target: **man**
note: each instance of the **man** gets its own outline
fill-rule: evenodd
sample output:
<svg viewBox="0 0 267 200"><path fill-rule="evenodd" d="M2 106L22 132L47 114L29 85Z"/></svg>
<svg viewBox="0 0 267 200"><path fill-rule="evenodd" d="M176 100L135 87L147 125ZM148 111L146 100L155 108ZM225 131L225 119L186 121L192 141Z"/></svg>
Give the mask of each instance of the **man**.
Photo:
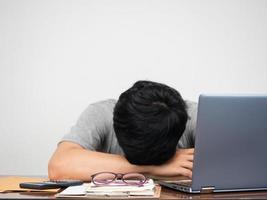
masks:
<svg viewBox="0 0 267 200"><path fill-rule="evenodd" d="M192 174L194 137L194 131L196 120L197 104L187 101L185 102L176 90L164 84L148 81L138 81L128 90L121 94L118 101L112 100L103 101L90 105L81 115L76 125L72 128L70 132L63 137L49 163L48 170L50 179L73 179L90 180L90 176L95 173L104 171L121 173L134 172L144 173L156 176L185 176L191 178Z"/></svg>

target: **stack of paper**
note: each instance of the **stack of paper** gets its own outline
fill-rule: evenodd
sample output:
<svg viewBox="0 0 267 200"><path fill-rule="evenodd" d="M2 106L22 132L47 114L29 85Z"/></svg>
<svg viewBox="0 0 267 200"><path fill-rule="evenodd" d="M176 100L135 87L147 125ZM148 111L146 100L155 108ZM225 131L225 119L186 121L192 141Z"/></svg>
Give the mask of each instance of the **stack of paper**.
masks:
<svg viewBox="0 0 267 200"><path fill-rule="evenodd" d="M140 187L136 186L102 186L100 187L95 185L91 183L85 183L81 185L75 186L71 186L67 188L61 192L56 195L57 198L68 198L72 199L74 198L97 199L102 199L117 200L130 199L134 198L135 199L143 199L141 200L148 199L159 199L161 190L161 188L159 185L155 185L152 179L147 182L147 183Z"/></svg>
<svg viewBox="0 0 267 200"><path fill-rule="evenodd" d="M126 199L133 199L131 198L138 199L159 199L160 195L161 188L159 185L155 185L152 179L149 180L149 181L142 186L96 186L92 183L85 183L81 185L73 186L67 188L61 192L56 195L57 198L68 198L72 199L78 197L76 198L95 199L109 199L116 200L121 199L119 200Z"/></svg>
<svg viewBox="0 0 267 200"><path fill-rule="evenodd" d="M86 195L89 196L153 196L155 193L155 185L152 179L149 179L146 183L141 186L137 186L133 185L129 186L129 185L118 186L114 185L98 186L93 183L90 183L86 191Z"/></svg>

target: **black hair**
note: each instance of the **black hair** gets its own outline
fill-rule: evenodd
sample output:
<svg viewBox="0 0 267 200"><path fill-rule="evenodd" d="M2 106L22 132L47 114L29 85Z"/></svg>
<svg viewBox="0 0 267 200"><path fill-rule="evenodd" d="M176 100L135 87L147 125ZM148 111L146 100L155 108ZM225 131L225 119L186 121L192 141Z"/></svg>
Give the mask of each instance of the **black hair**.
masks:
<svg viewBox="0 0 267 200"><path fill-rule="evenodd" d="M187 107L185 102L182 98L178 91L164 84L148 81L138 81L130 88L121 94L118 101L115 106L113 118L114 128L119 144L124 152L126 158L130 163L140 165L159 165L169 160L175 154L177 143L185 129L188 117L187 112Z"/></svg>

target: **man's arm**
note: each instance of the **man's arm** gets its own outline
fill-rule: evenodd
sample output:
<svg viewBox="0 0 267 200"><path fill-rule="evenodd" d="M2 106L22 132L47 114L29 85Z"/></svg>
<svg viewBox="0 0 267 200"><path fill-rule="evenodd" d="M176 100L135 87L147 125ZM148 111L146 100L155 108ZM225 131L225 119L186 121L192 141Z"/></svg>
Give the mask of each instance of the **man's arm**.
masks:
<svg viewBox="0 0 267 200"><path fill-rule="evenodd" d="M79 145L71 142L61 142L49 162L48 169L49 179L71 179L90 180L92 174L102 171L118 172L122 173L133 172L142 172L141 167L134 165L130 164L123 156L119 155L98 152L92 151L85 149Z"/></svg>
<svg viewBox="0 0 267 200"><path fill-rule="evenodd" d="M178 150L173 158L165 164L157 166L142 166L134 165L128 162L124 156L105 153L98 152L87 150L77 144L70 142L63 142L59 144L57 149L52 157L49 162L48 169L49 179L78 179L87 181L90 180L92 174L103 171L106 171L122 173L133 172L144 173L157 176L186 176L190 178L192 175L191 169L192 171L193 149L185 150Z"/></svg>

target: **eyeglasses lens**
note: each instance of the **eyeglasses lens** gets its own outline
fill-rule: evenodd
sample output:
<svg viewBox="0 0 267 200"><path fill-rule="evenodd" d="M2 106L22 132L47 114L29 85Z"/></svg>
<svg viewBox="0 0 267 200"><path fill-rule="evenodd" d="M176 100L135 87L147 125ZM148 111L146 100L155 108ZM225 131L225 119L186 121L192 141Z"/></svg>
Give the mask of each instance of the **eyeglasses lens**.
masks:
<svg viewBox="0 0 267 200"><path fill-rule="evenodd" d="M144 175L136 173L128 173L130 174L125 174L123 177L124 182L128 183L129 184L141 184L145 183L146 179Z"/></svg>
<svg viewBox="0 0 267 200"><path fill-rule="evenodd" d="M99 184L107 184L112 182L116 177L116 175L111 173L102 173L95 175L93 179L94 183Z"/></svg>

